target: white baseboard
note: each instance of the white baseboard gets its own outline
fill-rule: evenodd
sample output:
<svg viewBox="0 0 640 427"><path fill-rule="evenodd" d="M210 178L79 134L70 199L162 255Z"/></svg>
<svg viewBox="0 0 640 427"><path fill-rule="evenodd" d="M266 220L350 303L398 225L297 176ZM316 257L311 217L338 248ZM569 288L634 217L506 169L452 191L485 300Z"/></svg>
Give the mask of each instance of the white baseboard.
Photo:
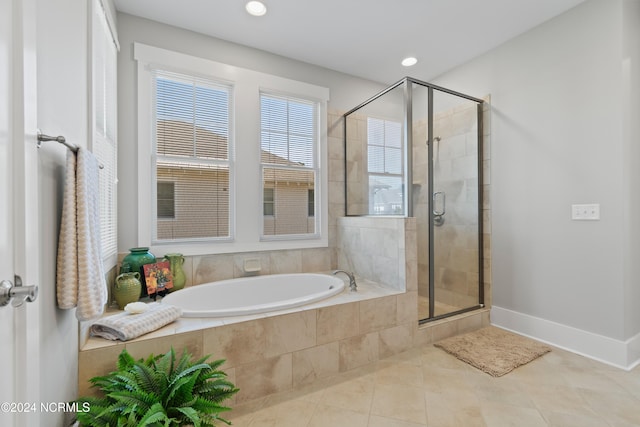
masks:
<svg viewBox="0 0 640 427"><path fill-rule="evenodd" d="M621 341L558 323L499 307L493 306L491 310L490 318L493 325L584 356L625 370L630 370L640 364L640 334L625 341Z"/></svg>

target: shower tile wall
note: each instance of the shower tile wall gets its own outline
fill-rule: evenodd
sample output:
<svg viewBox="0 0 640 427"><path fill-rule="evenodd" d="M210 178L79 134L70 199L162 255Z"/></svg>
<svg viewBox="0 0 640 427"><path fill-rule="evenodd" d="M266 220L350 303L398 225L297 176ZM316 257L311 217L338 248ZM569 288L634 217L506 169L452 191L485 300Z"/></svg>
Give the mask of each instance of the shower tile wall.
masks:
<svg viewBox="0 0 640 427"><path fill-rule="evenodd" d="M434 115L434 136L441 139L434 143L434 172L436 183L435 191L446 191L447 212L444 225L435 228L436 302L460 308L474 306L478 303L477 222L477 182L476 105L467 104ZM413 187L415 204L414 211L418 236L418 288L420 296L428 297L429 265L428 238L428 210L430 206L430 196L427 185L428 162L427 155L427 120L423 119L413 123L413 149L414 171ZM483 169L483 206L485 289L486 298L490 295L490 262L489 155L490 139L488 101L485 105Z"/></svg>
<svg viewBox="0 0 640 427"><path fill-rule="evenodd" d="M353 271L356 275L399 290L415 291L417 283L416 256L416 227L414 218L396 217L344 217L338 219L338 268Z"/></svg>
<svg viewBox="0 0 640 427"><path fill-rule="evenodd" d="M347 136L349 143L347 146L347 163L348 201L348 205L346 211L351 215L369 215L369 183L366 165L367 159L367 115L353 113L348 117Z"/></svg>

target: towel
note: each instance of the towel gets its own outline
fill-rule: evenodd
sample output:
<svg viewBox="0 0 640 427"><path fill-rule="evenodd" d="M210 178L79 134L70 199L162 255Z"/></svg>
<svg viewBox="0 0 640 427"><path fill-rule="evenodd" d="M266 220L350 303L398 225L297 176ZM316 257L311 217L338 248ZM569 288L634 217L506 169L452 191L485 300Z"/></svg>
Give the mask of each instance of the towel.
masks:
<svg viewBox="0 0 640 427"><path fill-rule="evenodd" d="M90 151L80 148L76 153L68 152L63 199L63 207L57 257L57 274L56 281L58 306L63 309L77 307L76 316L81 321L95 319L102 315L107 301L107 292L106 279L102 261L99 224L100 220L98 162Z"/></svg>
<svg viewBox="0 0 640 427"><path fill-rule="evenodd" d="M111 340L116 340L127 341L142 335L156 330L178 319L181 315L181 310L177 307L156 302L148 304L149 310L139 314L132 314L125 312L102 318L91 326L90 331L91 335L97 336Z"/></svg>

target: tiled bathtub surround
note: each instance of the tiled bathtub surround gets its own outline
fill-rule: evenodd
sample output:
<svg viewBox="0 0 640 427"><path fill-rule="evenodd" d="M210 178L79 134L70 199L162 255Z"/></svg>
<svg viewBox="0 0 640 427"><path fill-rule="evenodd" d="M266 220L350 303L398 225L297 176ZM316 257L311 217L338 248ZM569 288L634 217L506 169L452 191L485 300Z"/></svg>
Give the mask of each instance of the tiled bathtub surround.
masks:
<svg viewBox="0 0 640 427"><path fill-rule="evenodd" d="M246 402L265 396L303 386L320 379L366 365L417 346L488 324L488 311L469 314L447 322L433 322L426 328L417 328L417 292L413 291L405 293L359 278L359 289L356 294L346 290L338 296L304 307L258 315L217 319L183 318L155 332L125 343L116 343L96 338L90 338L79 354L79 396L95 393L89 386L88 379L94 376L102 375L114 369L117 356L125 347L136 359L165 352L172 346L180 353L185 348L195 356L211 354L214 359L226 359L223 369L241 390L231 404Z"/></svg>

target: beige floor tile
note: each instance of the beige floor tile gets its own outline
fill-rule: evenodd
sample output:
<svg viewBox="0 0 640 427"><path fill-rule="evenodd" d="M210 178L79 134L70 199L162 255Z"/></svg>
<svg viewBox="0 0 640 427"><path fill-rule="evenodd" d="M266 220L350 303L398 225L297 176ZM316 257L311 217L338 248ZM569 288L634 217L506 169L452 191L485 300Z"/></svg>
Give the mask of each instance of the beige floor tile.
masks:
<svg viewBox="0 0 640 427"><path fill-rule="evenodd" d="M378 363L378 368L375 375L377 385L378 384L387 384L391 385L400 383L420 387L424 385L422 373L422 368L413 364L401 362L401 363L383 360Z"/></svg>
<svg viewBox="0 0 640 427"><path fill-rule="evenodd" d="M618 426L640 426L640 401L626 392L621 393L603 392L581 389L580 392L594 412L599 416L607 420L611 425Z"/></svg>
<svg viewBox="0 0 640 427"><path fill-rule="evenodd" d="M592 370L571 368L565 368L560 373L572 387L592 390L601 392L620 393L625 392L625 390L620 384L604 373Z"/></svg>
<svg viewBox="0 0 640 427"><path fill-rule="evenodd" d="M483 375L478 377L473 377L474 390L481 402L492 402L517 406L535 408L535 406L529 394L524 392L518 381L510 379L508 375L499 378L495 378L483 373Z"/></svg>
<svg viewBox="0 0 640 427"><path fill-rule="evenodd" d="M424 391L421 387L417 387L399 383L397 384L377 384L375 389L372 407L371 414L380 416L418 423L426 424L426 408Z"/></svg>
<svg viewBox="0 0 640 427"><path fill-rule="evenodd" d="M375 384L371 377L361 377L350 381L344 382L328 387L323 394L320 400L323 404L368 414L371 408Z"/></svg>
<svg viewBox="0 0 640 427"><path fill-rule="evenodd" d="M249 426L254 427L298 427L307 425L313 414L316 404L297 399L281 403L264 409L255 415ZM236 425L235 420L233 425Z"/></svg>
<svg viewBox="0 0 640 427"><path fill-rule="evenodd" d="M404 421L372 415L369 419L368 427L422 427L428 424L421 424Z"/></svg>
<svg viewBox="0 0 640 427"><path fill-rule="evenodd" d="M553 412L544 415L549 427L603 427L612 426L607 421L600 417L591 413L592 414L584 414L572 412L573 413Z"/></svg>
<svg viewBox="0 0 640 427"><path fill-rule="evenodd" d="M482 406L482 415L487 425L493 427L546 427L547 424L539 412L535 409L489 402L485 402Z"/></svg>
<svg viewBox="0 0 640 427"><path fill-rule="evenodd" d="M486 425L481 412L481 405L480 401L474 393L470 391L462 391L452 389L445 393L438 393L426 392L426 401L428 426L433 427L446 427L473 426L484 427Z"/></svg>
<svg viewBox="0 0 640 427"><path fill-rule="evenodd" d="M326 427L330 426L359 427L367 427L369 415L336 407L325 405L318 405L315 410L311 419L307 425L307 427ZM303 426L306 424L298 424L298 426Z"/></svg>
<svg viewBox="0 0 640 427"><path fill-rule="evenodd" d="M586 400L582 397L577 389L572 387L553 385L548 385L544 384L539 386L533 385L527 388L527 394L534 403L536 408L544 415L548 413L558 412L565 413L581 413L586 415L593 414Z"/></svg>

